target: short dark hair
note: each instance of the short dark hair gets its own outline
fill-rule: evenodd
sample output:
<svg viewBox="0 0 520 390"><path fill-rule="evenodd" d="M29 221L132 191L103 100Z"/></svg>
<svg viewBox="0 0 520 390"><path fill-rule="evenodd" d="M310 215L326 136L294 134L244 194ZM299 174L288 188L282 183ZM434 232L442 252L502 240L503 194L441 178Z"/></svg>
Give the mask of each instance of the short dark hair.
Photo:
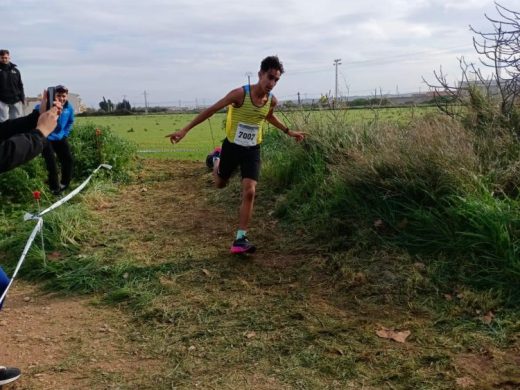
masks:
<svg viewBox="0 0 520 390"><path fill-rule="evenodd" d="M63 85L58 85L55 87L55 91L59 93L68 93L68 88Z"/></svg>
<svg viewBox="0 0 520 390"><path fill-rule="evenodd" d="M284 71L283 65L277 56L268 56L262 60L260 70L264 72L266 72L271 69L279 70L282 75Z"/></svg>
<svg viewBox="0 0 520 390"><path fill-rule="evenodd" d="M0 56L7 55L5 54L9 55L10 54L9 50L5 49L0 49Z"/></svg>

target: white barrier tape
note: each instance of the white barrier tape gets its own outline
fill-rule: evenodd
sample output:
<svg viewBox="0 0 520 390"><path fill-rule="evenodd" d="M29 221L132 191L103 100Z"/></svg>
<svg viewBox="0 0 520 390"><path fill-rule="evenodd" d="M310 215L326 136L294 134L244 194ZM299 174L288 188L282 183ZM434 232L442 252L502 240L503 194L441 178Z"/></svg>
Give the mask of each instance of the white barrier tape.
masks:
<svg viewBox="0 0 520 390"><path fill-rule="evenodd" d="M43 225L43 219L38 217L37 218L38 221L31 234L25 246L21 256L14 272L7 287L3 293L0 299L0 303L3 301L17 274L35 238L37 234L41 229Z"/></svg>
<svg viewBox="0 0 520 390"><path fill-rule="evenodd" d="M42 211L37 214L33 214L27 213L23 216L25 221L32 219L36 219L53 210L65 203L75 196L88 184L91 179L97 172L100 168L112 169L112 165L104 164L99 165L85 181L74 190L67 195L56 202L46 209Z"/></svg>
<svg viewBox="0 0 520 390"><path fill-rule="evenodd" d="M100 164L84 182L73 191L63 198L53 204L48 208L36 215L28 213L24 214L24 220L36 220L38 221L25 245L24 249L13 274L7 287L0 298L0 304L4 300L6 295L12 284L37 234L42 228L43 224L43 220L42 216L48 212L53 210L66 202L76 195L86 186L93 176L101 168L112 169L112 166L105 164Z"/></svg>

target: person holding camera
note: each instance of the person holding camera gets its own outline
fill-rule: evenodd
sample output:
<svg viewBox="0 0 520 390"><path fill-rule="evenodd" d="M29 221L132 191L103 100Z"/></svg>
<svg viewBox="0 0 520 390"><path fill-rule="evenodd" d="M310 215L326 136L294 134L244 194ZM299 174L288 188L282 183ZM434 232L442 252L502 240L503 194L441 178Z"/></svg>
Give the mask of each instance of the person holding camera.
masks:
<svg viewBox="0 0 520 390"><path fill-rule="evenodd" d="M0 49L0 122L3 122L8 119L14 119L23 115L23 106L25 99L24 89L20 72L15 64L10 62L10 52L5 49Z"/></svg>
<svg viewBox="0 0 520 390"><path fill-rule="evenodd" d="M50 110L44 111L47 106L47 93L44 92L40 111L36 110L27 116L11 120L0 123L0 173L8 171L29 161L35 157L41 154L47 137L56 127L61 110L61 103L55 103ZM17 367L9 367L0 365L0 386L10 383L18 379L22 372ZM1 296L9 283L9 279L0 266L0 294Z"/></svg>
<svg viewBox="0 0 520 390"><path fill-rule="evenodd" d="M55 102L53 107L49 110L45 111L45 109L35 110L29 115L19 118L10 120L0 123L0 173L5 172L25 163L42 153L47 137L55 129L61 110L61 104ZM45 107L46 101L46 94L42 101L41 107Z"/></svg>
<svg viewBox="0 0 520 390"><path fill-rule="evenodd" d="M74 110L72 105L68 100L68 89L62 85L54 86L55 100L62 105L62 111L58 120L58 124L52 133L48 136L47 143L44 148L42 155L45 161L48 173L48 182L50 190L54 195L58 195L69 186L72 178L73 162L73 158L68 140L69 135L74 122ZM57 165L56 156L61 166L61 181L60 179Z"/></svg>

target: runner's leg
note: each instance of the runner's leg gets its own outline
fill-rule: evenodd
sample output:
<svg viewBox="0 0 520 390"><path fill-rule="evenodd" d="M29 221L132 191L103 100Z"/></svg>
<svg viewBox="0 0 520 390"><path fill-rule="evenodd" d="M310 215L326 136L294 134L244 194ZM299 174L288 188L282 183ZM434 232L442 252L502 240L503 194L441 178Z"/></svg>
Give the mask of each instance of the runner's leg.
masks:
<svg viewBox="0 0 520 390"><path fill-rule="evenodd" d="M242 189L242 199L240 207L239 220L239 230L247 230L252 217L257 182L254 180L248 178L244 178L241 183Z"/></svg>

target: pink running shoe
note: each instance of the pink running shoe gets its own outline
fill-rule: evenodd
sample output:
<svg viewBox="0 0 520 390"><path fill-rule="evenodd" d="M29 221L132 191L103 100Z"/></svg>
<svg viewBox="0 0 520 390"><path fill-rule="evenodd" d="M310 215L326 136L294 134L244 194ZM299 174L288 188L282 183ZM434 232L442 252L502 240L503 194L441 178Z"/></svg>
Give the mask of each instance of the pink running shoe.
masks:
<svg viewBox="0 0 520 390"><path fill-rule="evenodd" d="M245 236L241 238L234 241L229 251L233 254L253 253L256 251L256 247L250 242L248 240Z"/></svg>

